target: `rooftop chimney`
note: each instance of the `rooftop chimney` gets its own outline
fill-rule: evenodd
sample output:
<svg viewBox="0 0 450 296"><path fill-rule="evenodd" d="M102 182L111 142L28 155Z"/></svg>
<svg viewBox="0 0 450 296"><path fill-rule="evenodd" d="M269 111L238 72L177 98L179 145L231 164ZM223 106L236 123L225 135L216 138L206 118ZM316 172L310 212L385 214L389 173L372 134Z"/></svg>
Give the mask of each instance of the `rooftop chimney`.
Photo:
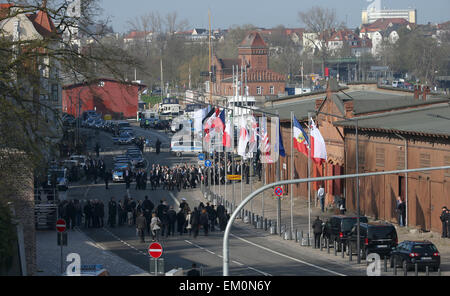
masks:
<svg viewBox="0 0 450 296"><path fill-rule="evenodd" d="M354 106L354 102L353 100L349 100L344 102L345 112L345 117L350 118L354 117L353 116Z"/></svg>

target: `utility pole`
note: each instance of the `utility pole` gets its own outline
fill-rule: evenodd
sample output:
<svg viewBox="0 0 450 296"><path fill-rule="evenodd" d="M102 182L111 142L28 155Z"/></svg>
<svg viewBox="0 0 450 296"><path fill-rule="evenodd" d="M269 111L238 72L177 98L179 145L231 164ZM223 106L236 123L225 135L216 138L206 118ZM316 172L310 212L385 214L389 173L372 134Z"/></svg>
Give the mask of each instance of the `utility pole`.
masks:
<svg viewBox="0 0 450 296"><path fill-rule="evenodd" d="M209 74L210 72L209 79L210 77L209 82L209 103L212 104L212 74L213 76L212 69L212 58L211 39L211 15L210 10L208 10L209 20Z"/></svg>

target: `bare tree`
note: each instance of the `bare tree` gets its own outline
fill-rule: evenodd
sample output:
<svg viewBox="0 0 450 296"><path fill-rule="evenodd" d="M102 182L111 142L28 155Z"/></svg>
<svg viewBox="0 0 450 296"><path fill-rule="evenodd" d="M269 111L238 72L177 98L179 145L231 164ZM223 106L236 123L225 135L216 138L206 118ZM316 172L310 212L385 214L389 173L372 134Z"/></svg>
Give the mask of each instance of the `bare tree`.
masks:
<svg viewBox="0 0 450 296"><path fill-rule="evenodd" d="M309 42L313 44L315 53L322 59L322 73L324 73L324 67L325 61L330 54L330 50L328 46L328 42L335 30L345 27L343 23L338 21L335 9L323 8L318 6L314 6L309 10L305 12L299 12L298 14L300 22L304 23L308 32L313 34L304 34L304 38L307 38Z"/></svg>

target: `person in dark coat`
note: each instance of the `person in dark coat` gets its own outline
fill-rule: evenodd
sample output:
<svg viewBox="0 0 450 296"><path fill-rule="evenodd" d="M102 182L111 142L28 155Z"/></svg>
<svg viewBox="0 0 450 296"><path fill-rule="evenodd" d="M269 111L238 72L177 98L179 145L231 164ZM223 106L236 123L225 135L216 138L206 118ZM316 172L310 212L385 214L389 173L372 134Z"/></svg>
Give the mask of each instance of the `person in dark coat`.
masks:
<svg viewBox="0 0 450 296"><path fill-rule="evenodd" d="M160 152L161 144L161 142L158 137L157 140L155 144L156 154L158 155Z"/></svg>
<svg viewBox="0 0 450 296"><path fill-rule="evenodd" d="M217 207L217 211L216 209L218 219L219 221L219 225L220 231L224 231L226 227L227 219L226 221L225 208L222 204L219 204Z"/></svg>
<svg viewBox="0 0 450 296"><path fill-rule="evenodd" d="M167 238L169 234L169 223L170 225L169 217L167 213L167 210L164 210L162 214L160 219L162 224L161 231L161 235L163 238L164 234Z"/></svg>
<svg viewBox="0 0 450 296"><path fill-rule="evenodd" d="M196 269L197 267L195 263L192 264L192 269L187 272L186 276L201 276L200 272Z"/></svg>
<svg viewBox="0 0 450 296"><path fill-rule="evenodd" d="M88 228L92 226L92 214L91 216L92 210L92 206L90 200L89 202L89 199L84 207L85 223L85 228Z"/></svg>
<svg viewBox="0 0 450 296"><path fill-rule="evenodd" d="M116 222L117 206L116 201L115 203L114 197L111 197L111 199L108 205L108 220L107 224L111 227L115 227Z"/></svg>
<svg viewBox="0 0 450 296"><path fill-rule="evenodd" d="M184 233L184 226L186 221L186 217L182 209L177 213L176 219L177 221L177 230L180 236Z"/></svg>
<svg viewBox="0 0 450 296"><path fill-rule="evenodd" d="M170 208L167 213L169 222L168 231L168 235L175 235L175 227L177 220L177 214L175 210L174 211L173 206L170 206Z"/></svg>
<svg viewBox="0 0 450 296"><path fill-rule="evenodd" d="M66 214L68 219L66 220L68 223L68 228L70 229L74 229L76 222L76 210L74 204L72 200L71 200L67 203L66 208Z"/></svg>
<svg viewBox="0 0 450 296"><path fill-rule="evenodd" d="M149 235L150 233L150 229L151 215L154 208L154 204L148 199L148 196L145 196L142 206L144 215L146 219L147 223L147 228L146 226L147 232Z"/></svg>
<svg viewBox="0 0 450 296"><path fill-rule="evenodd" d="M162 217L163 212L166 211L167 211L167 209L166 205L165 205L163 200L160 200L160 204L158 205L156 209L156 213L159 219L163 218Z"/></svg>
<svg viewBox="0 0 450 296"><path fill-rule="evenodd" d="M217 222L217 213L215 209L214 210L214 205L211 205L209 209L208 214L210 222L210 227L211 231L215 231L215 226Z"/></svg>
<svg viewBox="0 0 450 296"><path fill-rule="evenodd" d="M104 217L105 213L104 208L104 204L101 200L99 201L98 202L99 219L98 217L99 221L99 223L98 227L103 228L104 226Z"/></svg>
<svg viewBox="0 0 450 296"><path fill-rule="evenodd" d="M143 213L140 213L136 220L136 227L138 234L140 238L140 242L143 243L145 242L145 230L147 226L147 222L145 217L144 217Z"/></svg>
<svg viewBox="0 0 450 296"><path fill-rule="evenodd" d="M312 226L314 235L314 244L315 248L320 248L320 237L322 233L322 219L321 221L318 215Z"/></svg>
<svg viewBox="0 0 450 296"><path fill-rule="evenodd" d="M448 228L448 226L450 215L449 211L445 205L443 208L442 206L442 211L440 217L440 219L442 223L442 238L446 238L449 237Z"/></svg>
<svg viewBox="0 0 450 296"><path fill-rule="evenodd" d="M200 226L203 228L205 236L209 235L208 234L209 226L209 217L206 208L202 210L199 221Z"/></svg>
<svg viewBox="0 0 450 296"><path fill-rule="evenodd" d="M104 180L106 189L109 189L108 184L109 186L109 181L112 180L112 175L111 171L107 170L106 170L104 174Z"/></svg>
<svg viewBox="0 0 450 296"><path fill-rule="evenodd" d="M191 214L191 222L190 220L191 228L193 233L193 237L196 238L198 236L199 230L200 213L196 206Z"/></svg>

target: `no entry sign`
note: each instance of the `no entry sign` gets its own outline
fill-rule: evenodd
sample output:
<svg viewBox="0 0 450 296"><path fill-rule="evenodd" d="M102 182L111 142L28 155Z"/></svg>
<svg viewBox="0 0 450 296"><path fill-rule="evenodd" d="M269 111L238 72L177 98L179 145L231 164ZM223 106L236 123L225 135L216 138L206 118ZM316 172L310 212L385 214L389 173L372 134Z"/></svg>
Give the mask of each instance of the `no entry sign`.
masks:
<svg viewBox="0 0 450 296"><path fill-rule="evenodd" d="M162 246L158 243L153 243L149 246L148 251L149 255L153 258L157 258L161 257L161 256L163 252Z"/></svg>
<svg viewBox="0 0 450 296"><path fill-rule="evenodd" d="M66 229L66 223L64 219L58 219L56 222L56 228L58 232L64 232Z"/></svg>
<svg viewBox="0 0 450 296"><path fill-rule="evenodd" d="M283 188L281 187L276 187L274 190L275 195L279 197L281 197L283 194Z"/></svg>

